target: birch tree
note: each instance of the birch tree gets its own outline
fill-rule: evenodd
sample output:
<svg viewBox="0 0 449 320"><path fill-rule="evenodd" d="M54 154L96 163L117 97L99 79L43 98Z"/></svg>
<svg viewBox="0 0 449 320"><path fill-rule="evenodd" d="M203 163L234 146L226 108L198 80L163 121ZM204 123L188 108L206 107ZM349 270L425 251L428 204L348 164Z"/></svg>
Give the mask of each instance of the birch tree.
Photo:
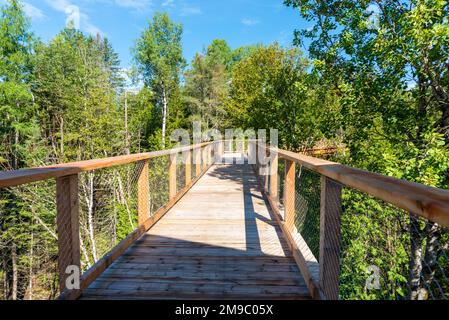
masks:
<svg viewBox="0 0 449 320"><path fill-rule="evenodd" d="M163 13L156 13L153 18L148 27L137 41L134 51L135 61L146 85L154 92L155 104L160 108L162 116L161 123L161 135L162 145L165 146L168 116L170 103L172 98L178 92L180 75L185 63L182 54L182 45L181 43L183 30L182 25L172 22L167 14Z"/></svg>

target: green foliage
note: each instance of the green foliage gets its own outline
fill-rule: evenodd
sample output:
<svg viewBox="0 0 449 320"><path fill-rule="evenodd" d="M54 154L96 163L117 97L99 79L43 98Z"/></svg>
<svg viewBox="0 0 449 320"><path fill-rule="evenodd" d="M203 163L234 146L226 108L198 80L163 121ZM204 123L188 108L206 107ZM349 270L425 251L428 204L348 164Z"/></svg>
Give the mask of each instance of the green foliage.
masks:
<svg viewBox="0 0 449 320"><path fill-rule="evenodd" d="M344 141L350 150L350 154L342 159L348 164L373 171L442 188L448 188L449 102L448 70L449 8L446 1L430 0L390 1L343 1L336 5L331 1L285 0L285 4L298 8L302 17L315 25L310 29L296 31L295 44L303 44L305 39L311 40L309 52L314 61L314 70L320 76L323 87L336 93L341 107L340 125L344 130ZM346 251L342 266L342 278L343 298L393 298L416 297L419 290L424 289L428 295L432 285L427 284L428 270L424 266L420 274L416 275L408 271L409 265L432 265L431 255L444 257L442 248L448 243L441 235L435 236L428 227L416 232L413 220L409 223L402 221L400 227L394 222L403 220L407 215L377 204L375 200L360 196L353 192L345 194L345 228L342 236ZM382 292L366 292L361 279L366 279L365 269L368 261L380 267L384 283ZM427 245L435 240L439 243L438 248ZM436 280L445 285L444 275ZM418 287L405 289L413 283L417 283ZM416 243L415 250L410 246L410 242ZM427 253L421 258L420 250Z"/></svg>
<svg viewBox="0 0 449 320"><path fill-rule="evenodd" d="M321 96L314 86L315 75L307 73L310 64L297 49L285 49L276 44L266 47L259 46L246 58L242 60L236 65L232 74L231 98L227 103L228 112L234 125L241 126L245 129L249 128L266 129L274 128L279 129L279 140L280 146L292 149L297 149L301 146L313 146L315 142L326 135L321 129L323 121L329 117L324 115L339 109L326 97L332 97L332 92Z"/></svg>
<svg viewBox="0 0 449 320"><path fill-rule="evenodd" d="M153 18L148 27L137 41L136 45L133 50L136 65L142 76L144 83L154 92L155 104L161 110L162 116L161 122L162 128L161 138L162 142L162 146L165 146L167 121L174 102L178 101L179 95L179 78L185 62L182 56L182 46L181 42L183 29L182 25L172 22L166 13L156 13ZM175 107L179 107L178 102Z"/></svg>

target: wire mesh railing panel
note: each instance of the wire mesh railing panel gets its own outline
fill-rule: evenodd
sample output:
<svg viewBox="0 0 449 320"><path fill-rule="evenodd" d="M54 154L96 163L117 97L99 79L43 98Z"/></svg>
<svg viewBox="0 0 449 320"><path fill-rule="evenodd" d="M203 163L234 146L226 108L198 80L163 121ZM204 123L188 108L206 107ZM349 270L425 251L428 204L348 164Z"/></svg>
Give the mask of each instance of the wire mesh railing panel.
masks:
<svg viewBox="0 0 449 320"><path fill-rule="evenodd" d="M131 164L110 168L87 172L79 174L80 231L81 268L84 272L113 248L137 227L137 182L144 162L139 162Z"/></svg>
<svg viewBox="0 0 449 320"><path fill-rule="evenodd" d="M284 195L285 187L285 160L281 159L279 159L278 164L278 169L277 173L278 177L278 185L277 183L278 188L279 206L279 210L281 214L284 218L284 203L285 193Z"/></svg>
<svg viewBox="0 0 449 320"><path fill-rule="evenodd" d="M449 260L448 256L449 234L448 229L440 226L425 219L416 217L403 210L358 191L348 188L343 188L343 212L341 222L340 299L385 299L389 300L406 299L449 299Z"/></svg>
<svg viewBox="0 0 449 320"><path fill-rule="evenodd" d="M59 294L59 278L57 261L58 255L58 237L56 229L56 186L54 180L38 182L11 188L0 189L0 279L0 300L16 299L21 300L38 300L55 299Z"/></svg>
<svg viewBox="0 0 449 320"><path fill-rule="evenodd" d="M296 165L295 176L295 189L296 193L295 200L295 225L297 232L299 232L317 260L319 260L320 236L320 194L321 190L320 183L320 175L303 167L304 166Z"/></svg>
<svg viewBox="0 0 449 320"><path fill-rule="evenodd" d="M150 214L153 215L162 207L169 202L169 178L168 171L170 160L170 156L163 156L155 158L149 160L149 185L150 199Z"/></svg>

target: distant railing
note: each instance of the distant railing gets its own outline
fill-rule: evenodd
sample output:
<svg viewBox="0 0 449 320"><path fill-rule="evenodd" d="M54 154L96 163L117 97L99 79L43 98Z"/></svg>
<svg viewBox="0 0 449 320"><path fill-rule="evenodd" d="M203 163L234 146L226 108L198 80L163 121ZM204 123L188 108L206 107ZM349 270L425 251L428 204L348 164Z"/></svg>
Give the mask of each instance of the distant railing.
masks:
<svg viewBox="0 0 449 320"><path fill-rule="evenodd" d="M449 299L449 231L449 191L406 181L287 151L268 146L252 140L248 148L249 158L257 158L256 166L262 186L276 215L293 252L294 257L314 298L331 299ZM270 163L260 163L260 154L271 157Z"/></svg>
<svg viewBox="0 0 449 320"><path fill-rule="evenodd" d="M54 180L56 190L54 194L50 185L47 189L56 199L56 230L49 230L57 239L57 253L60 299L77 299L83 290L87 287L116 259L136 240L153 225L177 202L210 167L223 150L222 141L216 141L161 151L57 165L32 169L4 172L0 172L0 190L8 190L25 185ZM105 212L116 210L124 210L126 218L127 236L120 241L109 246L110 252L94 252L94 263L81 275L80 290L66 290L66 282L71 266L75 266L83 270L81 259L89 261L92 252L87 253L86 246L92 248L92 243L95 239L88 220L93 218L92 211L100 209ZM91 237L83 244L79 242L83 239L80 232L80 218L81 225ZM119 222L115 221L113 226L117 227ZM109 183L103 183L106 179Z"/></svg>

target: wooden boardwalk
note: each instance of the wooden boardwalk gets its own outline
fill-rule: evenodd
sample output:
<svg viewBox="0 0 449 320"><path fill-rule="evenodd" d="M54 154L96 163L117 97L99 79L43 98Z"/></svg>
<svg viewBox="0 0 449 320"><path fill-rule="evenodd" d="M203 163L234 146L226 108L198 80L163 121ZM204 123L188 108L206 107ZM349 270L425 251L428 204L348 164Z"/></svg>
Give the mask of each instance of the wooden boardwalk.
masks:
<svg viewBox="0 0 449 320"><path fill-rule="evenodd" d="M279 227L272 216L259 189L253 170L249 165L214 165L197 183L160 221L135 243L83 292L81 299L254 299L309 299L309 292Z"/></svg>

